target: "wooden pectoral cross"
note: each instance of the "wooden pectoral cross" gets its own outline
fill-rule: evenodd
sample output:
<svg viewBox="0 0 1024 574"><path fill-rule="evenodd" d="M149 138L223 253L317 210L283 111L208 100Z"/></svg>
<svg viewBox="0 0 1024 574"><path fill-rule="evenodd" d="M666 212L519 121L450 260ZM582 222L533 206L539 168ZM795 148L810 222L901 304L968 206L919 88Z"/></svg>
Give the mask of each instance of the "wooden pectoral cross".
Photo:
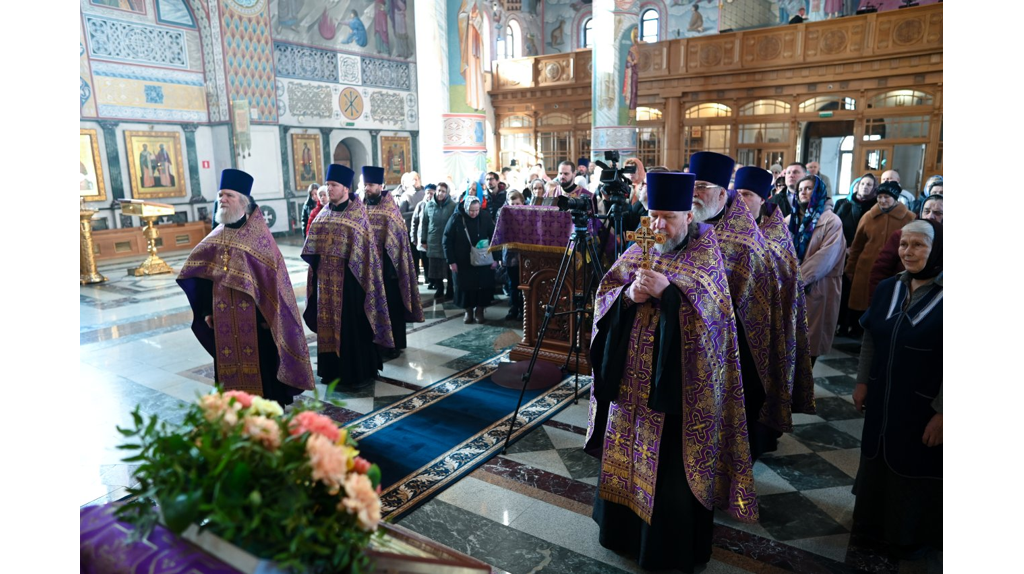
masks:
<svg viewBox="0 0 1024 574"><path fill-rule="evenodd" d="M655 232L650 229L650 218L646 216L640 218L640 225L636 231L630 231L626 233L626 239L634 242L641 247L642 253L640 267L643 269L650 269L652 259L651 250L655 244L663 244L667 238L662 232Z"/></svg>

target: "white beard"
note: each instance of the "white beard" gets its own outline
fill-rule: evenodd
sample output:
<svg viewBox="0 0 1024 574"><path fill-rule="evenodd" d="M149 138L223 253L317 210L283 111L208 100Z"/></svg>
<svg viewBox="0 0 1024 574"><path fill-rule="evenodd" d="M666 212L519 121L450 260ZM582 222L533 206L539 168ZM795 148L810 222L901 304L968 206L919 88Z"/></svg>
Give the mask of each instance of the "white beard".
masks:
<svg viewBox="0 0 1024 574"><path fill-rule="evenodd" d="M702 200L695 198L693 200L692 211L694 216L694 220L700 223L702 223L718 214L722 209L719 207L705 205Z"/></svg>
<svg viewBox="0 0 1024 574"><path fill-rule="evenodd" d="M244 215L244 209L232 210L228 208L223 208L218 210L215 216L215 221L219 224L231 225L238 222Z"/></svg>

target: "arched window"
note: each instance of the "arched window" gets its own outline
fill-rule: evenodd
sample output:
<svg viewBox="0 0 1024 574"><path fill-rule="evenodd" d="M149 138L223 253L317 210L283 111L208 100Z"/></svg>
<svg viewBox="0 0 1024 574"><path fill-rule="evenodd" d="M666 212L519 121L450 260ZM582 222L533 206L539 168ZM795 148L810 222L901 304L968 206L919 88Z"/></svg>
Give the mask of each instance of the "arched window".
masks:
<svg viewBox="0 0 1024 574"><path fill-rule="evenodd" d="M587 18L584 22L582 28L580 40L580 48L593 48L593 18Z"/></svg>
<svg viewBox="0 0 1024 574"><path fill-rule="evenodd" d="M887 107L896 107L930 105L933 105L933 96L925 92L906 89L890 91L873 97L869 106L874 108Z"/></svg>
<svg viewBox="0 0 1024 574"><path fill-rule="evenodd" d="M659 42L659 37L660 17L658 12L654 8L645 10L641 15L640 24L640 40L645 43Z"/></svg>
<svg viewBox="0 0 1024 574"><path fill-rule="evenodd" d="M662 119L662 112L655 108L641 106L636 108L636 121L654 121Z"/></svg>
<svg viewBox="0 0 1024 574"><path fill-rule="evenodd" d="M696 118L704 118L729 117L732 113L732 109L724 104L714 103L706 103L689 107L685 112L685 117L689 119Z"/></svg>
<svg viewBox="0 0 1024 574"><path fill-rule="evenodd" d="M790 104L777 100L760 99L749 103L740 107L739 111L739 115L767 115L789 113L791 108Z"/></svg>
<svg viewBox="0 0 1024 574"><path fill-rule="evenodd" d="M499 38L496 47L495 60L501 60L511 58L518 58L522 57L521 40L521 28L519 23L515 20L510 20L505 29L503 38Z"/></svg>

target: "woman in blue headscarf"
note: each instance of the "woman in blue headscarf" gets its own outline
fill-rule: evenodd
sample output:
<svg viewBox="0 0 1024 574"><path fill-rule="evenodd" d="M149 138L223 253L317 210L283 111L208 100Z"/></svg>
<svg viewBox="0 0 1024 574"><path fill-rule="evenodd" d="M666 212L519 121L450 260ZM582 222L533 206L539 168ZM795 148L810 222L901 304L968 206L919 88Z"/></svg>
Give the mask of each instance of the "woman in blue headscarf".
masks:
<svg viewBox="0 0 1024 574"><path fill-rule="evenodd" d="M817 357L830 351L838 322L846 241L843 232L842 222L832 209L832 204L822 180L816 176L810 175L800 180L797 185L801 217L793 215L790 224L806 295L807 317L812 365Z"/></svg>

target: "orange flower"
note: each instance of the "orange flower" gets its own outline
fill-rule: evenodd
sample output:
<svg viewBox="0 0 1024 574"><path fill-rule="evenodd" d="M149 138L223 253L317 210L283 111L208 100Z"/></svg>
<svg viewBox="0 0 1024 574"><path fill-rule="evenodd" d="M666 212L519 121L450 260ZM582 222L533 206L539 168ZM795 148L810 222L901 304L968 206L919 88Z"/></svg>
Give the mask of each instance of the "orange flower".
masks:
<svg viewBox="0 0 1024 574"><path fill-rule="evenodd" d="M372 532L376 530L381 518L381 511L380 500L369 479L364 474L350 473L344 482L344 486L346 495L338 506L339 510L345 509L348 513L356 515L358 524L362 529Z"/></svg>
<svg viewBox="0 0 1024 574"><path fill-rule="evenodd" d="M213 394L205 395L200 398L200 407L202 408L204 417L207 421L212 423L223 415L222 424L226 429L232 427L238 423L238 413L242 408L242 404L236 401L234 404L229 404L229 400L221 395L214 393Z"/></svg>
<svg viewBox="0 0 1024 574"><path fill-rule="evenodd" d="M349 457L347 449L334 444L327 438L319 434L312 434L306 442L306 450L312 472L313 480L322 482L328 487L331 494L336 494L344 480Z"/></svg>

